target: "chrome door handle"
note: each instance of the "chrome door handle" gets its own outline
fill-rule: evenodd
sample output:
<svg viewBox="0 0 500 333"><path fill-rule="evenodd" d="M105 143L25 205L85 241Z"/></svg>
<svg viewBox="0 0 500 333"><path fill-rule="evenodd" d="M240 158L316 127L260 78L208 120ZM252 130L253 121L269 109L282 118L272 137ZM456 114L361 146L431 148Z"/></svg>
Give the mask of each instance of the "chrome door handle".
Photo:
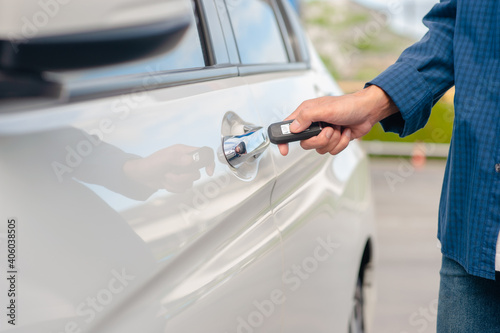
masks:
<svg viewBox="0 0 500 333"><path fill-rule="evenodd" d="M243 180L250 181L256 177L261 159L270 143L266 130L259 126L245 121L232 111L227 111L223 118L221 129L221 145L218 151L219 160L227 163L232 172L239 178Z"/></svg>
<svg viewBox="0 0 500 333"><path fill-rule="evenodd" d="M269 145L269 140L265 131L262 127L250 125L243 126L244 134L232 136L227 136L223 137L223 144L224 154L227 161L232 167L237 168L242 164L247 162L251 162L259 158L259 157L266 149Z"/></svg>

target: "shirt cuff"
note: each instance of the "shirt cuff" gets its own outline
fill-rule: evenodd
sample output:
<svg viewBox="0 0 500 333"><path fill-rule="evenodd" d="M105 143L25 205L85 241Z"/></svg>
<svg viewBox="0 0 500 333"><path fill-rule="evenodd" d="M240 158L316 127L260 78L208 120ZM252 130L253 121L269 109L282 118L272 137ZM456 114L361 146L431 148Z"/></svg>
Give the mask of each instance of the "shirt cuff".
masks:
<svg viewBox="0 0 500 333"><path fill-rule="evenodd" d="M398 133L400 137L408 136L424 126L428 120L433 103L432 91L420 73L412 66L406 63L398 62L389 67L381 74L365 85L376 85L385 91L393 101L398 108L400 112L388 117L380 122L385 131Z"/></svg>

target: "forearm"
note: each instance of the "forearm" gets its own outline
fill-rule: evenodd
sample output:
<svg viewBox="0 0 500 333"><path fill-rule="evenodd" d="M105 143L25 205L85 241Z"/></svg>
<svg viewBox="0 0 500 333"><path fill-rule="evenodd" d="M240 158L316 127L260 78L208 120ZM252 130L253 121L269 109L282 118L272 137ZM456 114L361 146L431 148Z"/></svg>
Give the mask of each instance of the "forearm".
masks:
<svg viewBox="0 0 500 333"><path fill-rule="evenodd" d="M371 85L353 94L357 97L359 105L356 108L363 111L368 118L372 126L390 116L399 112L398 108L387 93L382 89L375 85Z"/></svg>

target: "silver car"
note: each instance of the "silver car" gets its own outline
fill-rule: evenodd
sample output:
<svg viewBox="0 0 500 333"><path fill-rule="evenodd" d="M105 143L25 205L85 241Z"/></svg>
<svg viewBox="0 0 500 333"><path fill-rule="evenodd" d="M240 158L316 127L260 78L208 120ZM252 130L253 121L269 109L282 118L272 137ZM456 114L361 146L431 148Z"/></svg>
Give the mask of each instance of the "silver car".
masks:
<svg viewBox="0 0 500 333"><path fill-rule="evenodd" d="M269 140L266 127L290 114L302 101L325 95L340 95L340 91L308 41L292 8L285 0L123 0L95 1L65 0L19 1L0 0L0 216L0 280L2 312L0 332L72 333L177 332L244 333L367 332L369 324L374 254L373 213L367 157L356 141L335 157L301 149L294 143L285 158Z"/></svg>

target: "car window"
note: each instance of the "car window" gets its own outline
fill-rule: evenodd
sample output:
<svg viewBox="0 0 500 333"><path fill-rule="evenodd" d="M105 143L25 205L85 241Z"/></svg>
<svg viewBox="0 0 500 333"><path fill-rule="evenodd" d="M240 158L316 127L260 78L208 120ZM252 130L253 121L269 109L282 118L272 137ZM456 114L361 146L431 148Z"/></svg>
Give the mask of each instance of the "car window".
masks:
<svg viewBox="0 0 500 333"><path fill-rule="evenodd" d="M192 8L191 25L181 40L175 48L159 55L121 64L92 69L54 73L54 75L60 76L64 80L73 81L98 79L100 78L124 76L125 75L151 73L205 67L205 60L202 45L198 31L197 20L195 15L194 4L192 0L184 0L184 5Z"/></svg>
<svg viewBox="0 0 500 333"><path fill-rule="evenodd" d="M288 58L283 40L275 14L270 0L241 0L239 1L228 1L227 6L237 45L239 52L241 63L247 64L288 63Z"/></svg>

